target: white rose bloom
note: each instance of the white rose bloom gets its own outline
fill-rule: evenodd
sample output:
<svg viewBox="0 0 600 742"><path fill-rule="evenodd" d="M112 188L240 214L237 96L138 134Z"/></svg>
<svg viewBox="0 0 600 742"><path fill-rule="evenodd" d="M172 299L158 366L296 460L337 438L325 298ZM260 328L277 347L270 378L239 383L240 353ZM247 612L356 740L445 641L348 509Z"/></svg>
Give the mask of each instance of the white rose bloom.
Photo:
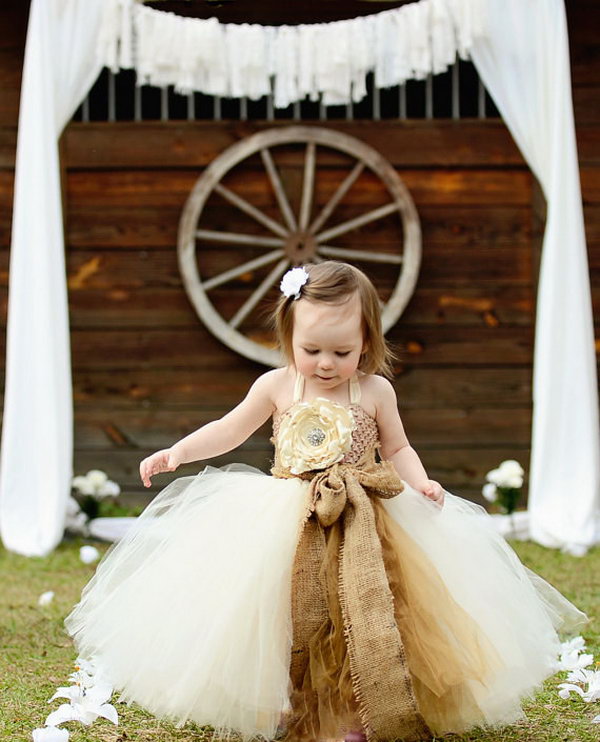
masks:
<svg viewBox="0 0 600 742"><path fill-rule="evenodd" d="M67 510L66 512L67 516L76 516L81 510L79 504L75 498L71 496L69 496L67 504Z"/></svg>
<svg viewBox="0 0 600 742"><path fill-rule="evenodd" d="M282 465L290 469L292 474L300 474L307 471L323 469L341 460L351 447L354 421L351 411L347 408L324 398L317 398L311 402L299 403L291 414L282 416L278 434L279 458Z"/></svg>
<svg viewBox="0 0 600 742"><path fill-rule="evenodd" d="M499 467L490 471L486 475L486 479L490 482L495 484L499 486L502 486L503 477L501 473Z"/></svg>
<svg viewBox="0 0 600 742"><path fill-rule="evenodd" d="M107 480L97 493L97 497L112 497L117 496L120 492L120 486L115 482L111 480Z"/></svg>
<svg viewBox="0 0 600 742"><path fill-rule="evenodd" d="M73 488L77 489L81 494L86 495L92 495L94 492L94 487L85 476L78 476L73 478L72 483Z"/></svg>
<svg viewBox="0 0 600 742"><path fill-rule="evenodd" d="M497 488L495 484L490 482L483 486L482 491L484 498L490 502L495 502L497 499Z"/></svg>
<svg viewBox="0 0 600 742"><path fill-rule="evenodd" d="M522 466L515 460L504 460L500 465L500 470L508 476L517 475L524 476L524 470Z"/></svg>
<svg viewBox="0 0 600 742"><path fill-rule="evenodd" d="M285 296L289 297L293 295L297 298L299 297L301 287L307 282L309 275L303 267L296 267L286 272L283 277L280 284L280 289Z"/></svg>
<svg viewBox="0 0 600 742"><path fill-rule="evenodd" d="M100 470L95 469L88 471L86 477L89 483L95 490L99 490L104 486L108 479L106 473Z"/></svg>
<svg viewBox="0 0 600 742"><path fill-rule="evenodd" d="M99 559L100 555L99 551L94 547L90 545L85 545L80 548L80 557L81 561L87 564L91 564Z"/></svg>
<svg viewBox="0 0 600 742"><path fill-rule="evenodd" d="M504 486L516 489L522 487L523 483L523 479L522 475L516 474L512 474L505 479L506 484Z"/></svg>
<svg viewBox="0 0 600 742"><path fill-rule="evenodd" d="M55 593L52 591L46 591L39 596L38 603L39 606L45 606L51 603L54 597Z"/></svg>

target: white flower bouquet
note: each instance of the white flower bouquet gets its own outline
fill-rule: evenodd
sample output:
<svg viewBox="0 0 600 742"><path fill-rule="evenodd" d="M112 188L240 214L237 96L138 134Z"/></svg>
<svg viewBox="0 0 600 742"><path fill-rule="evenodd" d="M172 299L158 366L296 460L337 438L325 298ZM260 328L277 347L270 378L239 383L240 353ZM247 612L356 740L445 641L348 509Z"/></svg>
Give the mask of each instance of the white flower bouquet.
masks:
<svg viewBox="0 0 600 742"><path fill-rule="evenodd" d="M510 515L515 511L519 499L522 493L522 487L524 479L524 471L521 465L515 460L505 460L497 468L490 471L485 475L487 481L482 490L483 497L490 502L495 503L503 513Z"/></svg>
<svg viewBox="0 0 600 742"><path fill-rule="evenodd" d="M101 507L101 502L110 498L114 503L114 498L121 493L120 486L115 482L108 479L106 472L96 469L91 469L86 475L73 477L72 486L75 493L75 503L69 503L68 516L76 527L82 519L82 515L90 519L98 517L101 510L107 510ZM80 506L79 513L74 505ZM109 514L104 512L102 514Z"/></svg>

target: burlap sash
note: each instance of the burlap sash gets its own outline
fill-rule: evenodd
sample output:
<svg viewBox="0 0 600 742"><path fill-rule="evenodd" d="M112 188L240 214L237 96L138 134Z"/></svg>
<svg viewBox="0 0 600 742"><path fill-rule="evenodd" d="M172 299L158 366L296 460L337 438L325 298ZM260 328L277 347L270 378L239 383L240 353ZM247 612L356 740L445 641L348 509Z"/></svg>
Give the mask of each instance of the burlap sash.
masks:
<svg viewBox="0 0 600 742"><path fill-rule="evenodd" d="M410 742L432 738L431 734L418 710L403 645L394 616L393 596L388 583L373 510L369 497L392 498L402 490L402 484L391 462L375 463L371 452L371 462L367 455L359 465L337 464L323 471L306 473L303 477L310 478L306 513L300 528L292 581L293 646L291 658L290 679L294 690L301 687L308 660L308 641L328 616L327 587L317 579L325 550L324 528L330 526L341 517L343 522L343 535L339 556L339 596L354 692L361 721L369 742L399 740ZM293 476L285 469L274 467L272 474L287 478Z"/></svg>

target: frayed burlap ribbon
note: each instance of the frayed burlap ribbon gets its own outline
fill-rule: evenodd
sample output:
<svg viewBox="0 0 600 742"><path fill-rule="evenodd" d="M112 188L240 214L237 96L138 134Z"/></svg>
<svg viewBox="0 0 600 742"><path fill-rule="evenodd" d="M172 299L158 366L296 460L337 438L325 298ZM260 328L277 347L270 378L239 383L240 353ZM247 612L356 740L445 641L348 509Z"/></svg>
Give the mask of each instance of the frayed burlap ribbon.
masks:
<svg viewBox="0 0 600 742"><path fill-rule="evenodd" d="M343 518L343 535L339 557L339 596L354 692L361 721L369 742L400 740L407 742L430 739L431 734L418 709L402 641L395 621L393 597L388 583L373 510L369 497L391 498L401 492L403 486L391 462L375 463L371 452L371 460L357 465L336 464L323 471L305 473L302 477L310 480L306 513L300 528L292 582L293 641L290 676L293 689L300 689L308 661L309 639L328 617L327 588L318 578L325 551L324 529ZM290 472L277 466L271 470L274 476L290 478Z"/></svg>

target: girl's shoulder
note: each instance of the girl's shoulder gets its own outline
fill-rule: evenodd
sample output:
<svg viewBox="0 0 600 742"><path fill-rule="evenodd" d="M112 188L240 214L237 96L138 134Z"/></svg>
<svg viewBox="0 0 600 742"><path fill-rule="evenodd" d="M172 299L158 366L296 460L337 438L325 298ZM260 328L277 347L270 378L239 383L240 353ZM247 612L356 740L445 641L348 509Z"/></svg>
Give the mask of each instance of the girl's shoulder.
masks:
<svg viewBox="0 0 600 742"><path fill-rule="evenodd" d="M376 374L365 374L358 371L358 379L360 384L361 394L361 406L373 417L377 420L381 411L391 404L397 406L397 400L394 388L390 381L384 377Z"/></svg>
<svg viewBox="0 0 600 742"><path fill-rule="evenodd" d="M269 395L274 407L274 411L279 411L288 406L291 402L295 380L295 371L289 366L273 369L262 374L255 382L261 385Z"/></svg>

